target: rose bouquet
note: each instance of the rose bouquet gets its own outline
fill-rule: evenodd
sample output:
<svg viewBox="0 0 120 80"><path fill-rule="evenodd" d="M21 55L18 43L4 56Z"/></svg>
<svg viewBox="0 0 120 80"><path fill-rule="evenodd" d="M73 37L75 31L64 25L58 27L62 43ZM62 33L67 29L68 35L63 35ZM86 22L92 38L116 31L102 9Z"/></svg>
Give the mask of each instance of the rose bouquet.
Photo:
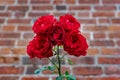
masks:
<svg viewBox="0 0 120 80"><path fill-rule="evenodd" d="M60 76L56 77L56 80L64 80L62 79L71 80L76 80L76 77L68 73L70 72L66 71L64 72L66 73L61 73L61 61L64 57L67 54L61 54L59 49L60 49L61 45L62 47L68 54L73 55L77 57L81 56L82 55L86 56L86 51L88 47L86 40L86 39L81 33L79 30L80 26L80 24L72 15L68 14L64 15L59 17L61 18L58 20L52 15L48 15L39 17L35 22L32 28L33 32L34 30L35 35L34 39L31 41L29 43L27 47L27 52L30 57L31 58L32 58L36 57L41 59L42 58L48 58L48 60L54 65L52 66L46 66L36 70L35 73L39 73L43 70L47 70L46 69L53 71L54 71L56 68L59 75ZM51 57L55 57L57 59L54 63L51 58Z"/></svg>

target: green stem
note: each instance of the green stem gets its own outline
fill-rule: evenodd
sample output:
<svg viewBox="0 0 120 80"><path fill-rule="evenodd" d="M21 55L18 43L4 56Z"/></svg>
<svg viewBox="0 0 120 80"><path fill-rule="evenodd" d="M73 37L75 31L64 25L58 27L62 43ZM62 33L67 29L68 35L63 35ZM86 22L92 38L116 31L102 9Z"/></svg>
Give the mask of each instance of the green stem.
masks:
<svg viewBox="0 0 120 80"><path fill-rule="evenodd" d="M61 58L61 61L66 55L68 54L64 54Z"/></svg>
<svg viewBox="0 0 120 80"><path fill-rule="evenodd" d="M49 58L48 59L58 70L58 66Z"/></svg>
<svg viewBox="0 0 120 80"><path fill-rule="evenodd" d="M61 63L59 50L59 46L57 46L57 51L58 63L58 68L59 76L63 75L61 73Z"/></svg>

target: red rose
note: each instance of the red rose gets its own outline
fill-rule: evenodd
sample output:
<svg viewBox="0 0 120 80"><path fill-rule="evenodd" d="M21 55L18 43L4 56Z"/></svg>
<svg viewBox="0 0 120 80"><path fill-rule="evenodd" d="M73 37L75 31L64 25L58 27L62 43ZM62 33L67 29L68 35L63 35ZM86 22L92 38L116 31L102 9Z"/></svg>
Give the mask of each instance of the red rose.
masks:
<svg viewBox="0 0 120 80"><path fill-rule="evenodd" d="M39 34L39 33L43 33L47 31L49 27L53 26L56 21L56 20L53 15L47 15L45 16L39 17L35 22L32 29L33 29L34 33Z"/></svg>
<svg viewBox="0 0 120 80"><path fill-rule="evenodd" d="M61 24L57 22L54 26L50 27L52 28L48 31L48 37L50 41L51 41L53 45L57 45L55 44L59 45L63 45L64 38L65 34L64 28L60 25Z"/></svg>
<svg viewBox="0 0 120 80"><path fill-rule="evenodd" d="M41 58L50 57L53 55L52 50L52 46L50 42L49 43L48 39L43 37L42 35L40 36L37 35L37 37L36 35L32 41L31 40L28 46L27 47L27 51L28 55L32 58L35 57Z"/></svg>
<svg viewBox="0 0 120 80"><path fill-rule="evenodd" d="M78 30L80 26L80 24L72 15L68 14L67 14L63 16L60 16L60 22L64 28L68 31L71 30L69 31L74 30Z"/></svg>
<svg viewBox="0 0 120 80"><path fill-rule="evenodd" d="M64 44L64 50L66 51L71 55L78 56L82 55L86 55L86 51L88 47L86 40L81 34L78 34L78 32L74 31L71 32L66 34Z"/></svg>

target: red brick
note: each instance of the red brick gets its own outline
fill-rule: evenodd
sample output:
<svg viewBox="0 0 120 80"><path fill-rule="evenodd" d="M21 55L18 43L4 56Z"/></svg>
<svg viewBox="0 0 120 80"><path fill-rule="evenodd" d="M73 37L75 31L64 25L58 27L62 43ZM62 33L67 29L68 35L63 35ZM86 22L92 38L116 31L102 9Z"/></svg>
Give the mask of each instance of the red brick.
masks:
<svg viewBox="0 0 120 80"><path fill-rule="evenodd" d="M0 19L0 23L3 24L4 23L4 19Z"/></svg>
<svg viewBox="0 0 120 80"><path fill-rule="evenodd" d="M14 46L15 42L15 40L0 40L0 46Z"/></svg>
<svg viewBox="0 0 120 80"><path fill-rule="evenodd" d="M99 2L99 0L79 0L79 3L82 4L98 4Z"/></svg>
<svg viewBox="0 0 120 80"><path fill-rule="evenodd" d="M4 57L0 57L0 62L1 64L4 63Z"/></svg>
<svg viewBox="0 0 120 80"><path fill-rule="evenodd" d="M93 12L93 17L114 17L115 16L114 12L108 12L110 13L106 12Z"/></svg>
<svg viewBox="0 0 120 80"><path fill-rule="evenodd" d="M65 0L65 3L68 4L75 4L76 2L76 0Z"/></svg>
<svg viewBox="0 0 120 80"><path fill-rule="evenodd" d="M28 2L28 0L18 0L18 4L27 4Z"/></svg>
<svg viewBox="0 0 120 80"><path fill-rule="evenodd" d="M120 16L120 12L119 11L117 15L118 15L119 18Z"/></svg>
<svg viewBox="0 0 120 80"><path fill-rule="evenodd" d="M10 53L11 51L11 49L9 48L0 48L0 55L6 55Z"/></svg>
<svg viewBox="0 0 120 80"><path fill-rule="evenodd" d="M26 11L30 8L27 6L8 6L8 10L15 11Z"/></svg>
<svg viewBox="0 0 120 80"><path fill-rule="evenodd" d="M5 6L0 5L0 10L4 10L5 8Z"/></svg>
<svg viewBox="0 0 120 80"><path fill-rule="evenodd" d="M103 80L120 80L120 77L107 77L105 78L100 78Z"/></svg>
<svg viewBox="0 0 120 80"><path fill-rule="evenodd" d="M31 12L27 15L29 15L29 17L37 17L45 15L48 15L50 13L46 12Z"/></svg>
<svg viewBox="0 0 120 80"><path fill-rule="evenodd" d="M0 74L22 74L23 73L23 69L25 68L21 67L11 67L5 66L1 66L0 69Z"/></svg>
<svg viewBox="0 0 120 80"><path fill-rule="evenodd" d="M10 17L11 15L11 13L9 12L0 12L0 17Z"/></svg>
<svg viewBox="0 0 120 80"><path fill-rule="evenodd" d="M95 40L96 39L105 39L106 38L106 34L104 33L98 32L100 33L94 33L93 35Z"/></svg>
<svg viewBox="0 0 120 80"><path fill-rule="evenodd" d="M22 59L22 64L24 65L28 65L32 64L37 65L43 65L41 67L45 65L48 65L49 63L48 59L46 58L44 58L40 59L36 57L37 58L31 58L27 56L23 56ZM34 70L38 69L38 66L29 66L27 69L26 73L29 74L34 74L34 71L32 70L28 70L34 68ZM27 53L26 52L26 54L27 54ZM31 73L31 71L32 71L32 72Z"/></svg>
<svg viewBox="0 0 120 80"><path fill-rule="evenodd" d="M9 25L4 26L2 27L2 31L6 32L13 31L15 30L15 26Z"/></svg>
<svg viewBox="0 0 120 80"><path fill-rule="evenodd" d="M78 12L78 17L89 17L90 16L89 12Z"/></svg>
<svg viewBox="0 0 120 80"><path fill-rule="evenodd" d="M67 13L65 12L54 12L54 15L58 17L62 15L65 15ZM75 15L75 13L71 12L70 12L67 14Z"/></svg>
<svg viewBox="0 0 120 80"><path fill-rule="evenodd" d="M111 10L109 11L116 10L116 6L112 5L111 7L111 5L109 6L105 5L101 6L96 5L98 6L95 6L95 10L102 11Z"/></svg>
<svg viewBox="0 0 120 80"><path fill-rule="evenodd" d="M102 49L101 47L101 53L107 55L118 55L120 51L120 49L118 48L107 48L103 47Z"/></svg>
<svg viewBox="0 0 120 80"><path fill-rule="evenodd" d="M4 57L0 57L0 64L4 64Z"/></svg>
<svg viewBox="0 0 120 80"><path fill-rule="evenodd" d="M102 73L102 68L100 67L74 67L73 70L73 74L76 75L101 75Z"/></svg>
<svg viewBox="0 0 120 80"><path fill-rule="evenodd" d="M99 53L97 48L89 48L88 47L87 54L92 55L100 54Z"/></svg>
<svg viewBox="0 0 120 80"><path fill-rule="evenodd" d="M101 64L113 64L111 65L116 64L120 64L120 58L118 57L99 57L98 59L98 63Z"/></svg>
<svg viewBox="0 0 120 80"><path fill-rule="evenodd" d="M118 77L111 77L113 76L109 77L101 78L103 80L120 80L120 78Z"/></svg>
<svg viewBox="0 0 120 80"><path fill-rule="evenodd" d="M32 26L18 26L17 29L19 31L32 31Z"/></svg>
<svg viewBox="0 0 120 80"><path fill-rule="evenodd" d="M109 31L120 31L120 26L113 26L115 25L108 27Z"/></svg>
<svg viewBox="0 0 120 80"><path fill-rule="evenodd" d="M50 0L31 0L31 4L49 4L50 2Z"/></svg>
<svg viewBox="0 0 120 80"><path fill-rule="evenodd" d="M93 65L94 63L94 58L89 56L84 56L86 57L81 57L77 59L77 64L86 64Z"/></svg>
<svg viewBox="0 0 120 80"><path fill-rule="evenodd" d="M114 77L110 76L112 77L94 77L82 78L78 77L77 80L120 80L120 78L118 77Z"/></svg>
<svg viewBox="0 0 120 80"><path fill-rule="evenodd" d="M10 32L5 33L4 31L4 33L0 33L0 37L3 38L20 38L20 33L12 32L8 33Z"/></svg>
<svg viewBox="0 0 120 80"><path fill-rule="evenodd" d="M17 42L17 46L26 46L28 44L29 40L25 40L27 39L23 40L18 40Z"/></svg>
<svg viewBox="0 0 120 80"><path fill-rule="evenodd" d="M19 58L17 57L0 57L0 63L5 64L16 64L17 63L18 65L19 61Z"/></svg>
<svg viewBox="0 0 120 80"><path fill-rule="evenodd" d="M0 4L13 4L15 1L16 0L0 0Z"/></svg>
<svg viewBox="0 0 120 80"><path fill-rule="evenodd" d="M110 67L105 67L105 74L120 74L120 68L116 66L108 66Z"/></svg>
<svg viewBox="0 0 120 80"><path fill-rule="evenodd" d="M12 53L16 55L21 55L26 54L26 48L14 48L10 50L12 51Z"/></svg>
<svg viewBox="0 0 120 80"><path fill-rule="evenodd" d="M19 78L20 77L12 76L0 76L0 80L18 80Z"/></svg>
<svg viewBox="0 0 120 80"><path fill-rule="evenodd" d="M97 32L95 31L101 32L108 31L109 30L107 26L86 26L82 28L84 29L82 30L87 31L92 31Z"/></svg>
<svg viewBox="0 0 120 80"><path fill-rule="evenodd" d="M63 0L54 0L53 3L54 4L61 4L65 1Z"/></svg>
<svg viewBox="0 0 120 80"><path fill-rule="evenodd" d="M16 64L17 63L18 64L20 59L17 57L5 57L5 63L8 64Z"/></svg>
<svg viewBox="0 0 120 80"><path fill-rule="evenodd" d="M103 0L102 2L105 4L119 4L120 2L120 0Z"/></svg>
<svg viewBox="0 0 120 80"><path fill-rule="evenodd" d="M28 76L24 77L23 76L22 80L48 80L48 77L35 77L33 76L27 77Z"/></svg>
<svg viewBox="0 0 120 80"><path fill-rule="evenodd" d="M112 32L108 34L108 37L111 39L115 38L120 39L120 32Z"/></svg>
<svg viewBox="0 0 120 80"><path fill-rule="evenodd" d="M116 41L118 46L120 46L120 40L118 40Z"/></svg>
<svg viewBox="0 0 120 80"><path fill-rule="evenodd" d="M30 24L30 19L8 19L8 21L6 22L13 24L22 24L20 23L25 24Z"/></svg>
<svg viewBox="0 0 120 80"><path fill-rule="evenodd" d="M79 19L79 22L82 24L96 24L96 20L94 19Z"/></svg>
<svg viewBox="0 0 120 80"><path fill-rule="evenodd" d="M24 33L23 36L25 39L33 38L34 37L34 33Z"/></svg>
<svg viewBox="0 0 120 80"><path fill-rule="evenodd" d="M55 9L59 11L60 10L66 10L66 5L57 5L56 4Z"/></svg>
<svg viewBox="0 0 120 80"><path fill-rule="evenodd" d="M18 18L19 17L24 17L25 16L25 12L17 12L13 15Z"/></svg>
<svg viewBox="0 0 120 80"><path fill-rule="evenodd" d="M90 6L69 6L69 10L90 10Z"/></svg>
<svg viewBox="0 0 120 80"><path fill-rule="evenodd" d="M8 6L8 10L15 11L26 11L30 8L27 6Z"/></svg>
<svg viewBox="0 0 120 80"><path fill-rule="evenodd" d="M81 64L79 65L84 65L82 64L87 65L85 64L89 65L93 65L94 63L94 58L89 56L82 57L82 56L78 58L77 58L73 56L69 56L68 58L73 62L73 66ZM71 64L70 66L72 66Z"/></svg>
<svg viewBox="0 0 120 80"><path fill-rule="evenodd" d="M92 40L91 42L90 40L90 45L93 46L114 46L115 45L113 41L114 40Z"/></svg>
<svg viewBox="0 0 120 80"><path fill-rule="evenodd" d="M46 5L42 6L32 6L32 10L53 10L53 6L49 5L45 6Z"/></svg>
<svg viewBox="0 0 120 80"><path fill-rule="evenodd" d="M110 19L106 19L100 18L102 19L98 19L98 22L101 24L109 24L110 23Z"/></svg>
<svg viewBox="0 0 120 80"><path fill-rule="evenodd" d="M116 18L111 20L113 24L120 24L120 19L118 18L119 19Z"/></svg>

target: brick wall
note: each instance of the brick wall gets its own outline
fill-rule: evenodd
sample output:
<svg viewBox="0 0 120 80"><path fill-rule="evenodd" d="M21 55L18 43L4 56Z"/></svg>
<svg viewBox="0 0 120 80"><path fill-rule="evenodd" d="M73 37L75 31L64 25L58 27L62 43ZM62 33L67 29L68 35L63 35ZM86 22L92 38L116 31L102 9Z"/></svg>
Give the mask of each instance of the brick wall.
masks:
<svg viewBox="0 0 120 80"><path fill-rule="evenodd" d="M120 0L0 0L0 80L55 80L55 74L50 74L52 73L48 71L44 71L42 74L38 75L34 75L34 70L44 65L48 65L50 63L45 59L40 60L38 59L32 59L31 61L26 53L26 46L31 39L32 39L34 35L31 29L32 26L34 21L40 16L47 14L53 14L57 17L64 14L69 13L76 17L81 23L82 26L81 29L84 34L87 38L89 44L88 55L85 57L81 57L77 58L70 56L68 57L73 60L74 64L74 65L70 66L65 61L63 64L63 70L68 69L73 74L77 76L77 80L120 80Z"/></svg>

